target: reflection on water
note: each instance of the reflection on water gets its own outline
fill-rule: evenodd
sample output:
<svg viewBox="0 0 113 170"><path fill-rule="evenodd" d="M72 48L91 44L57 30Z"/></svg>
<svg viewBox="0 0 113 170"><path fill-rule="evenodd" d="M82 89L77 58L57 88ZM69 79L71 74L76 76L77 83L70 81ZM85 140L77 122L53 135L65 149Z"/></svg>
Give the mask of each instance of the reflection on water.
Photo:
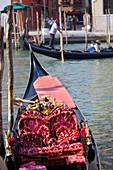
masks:
<svg viewBox="0 0 113 170"><path fill-rule="evenodd" d="M36 55L41 63L49 73L58 77L66 87L75 101L77 105L89 121L89 124L92 129L97 142L98 147L100 155L102 166L102 170L113 170L113 72L113 59L88 60L78 61L74 60L67 61L63 64L58 60L41 55L37 54ZM15 52L14 50L13 54L14 74L14 97L22 97L26 87L29 75L29 51L21 51ZM7 73L6 54L5 56L5 66L3 84L3 108L4 128L7 128ZM71 45L68 45L68 49L75 48L75 44ZM14 107L14 116L16 113L17 107ZM78 44L78 48L82 46Z"/></svg>

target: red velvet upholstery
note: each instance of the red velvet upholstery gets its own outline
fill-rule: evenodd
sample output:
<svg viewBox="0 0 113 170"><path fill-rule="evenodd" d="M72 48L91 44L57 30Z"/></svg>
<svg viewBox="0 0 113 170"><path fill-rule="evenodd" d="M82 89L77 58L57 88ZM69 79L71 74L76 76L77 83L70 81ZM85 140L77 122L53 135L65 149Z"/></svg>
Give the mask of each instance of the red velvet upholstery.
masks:
<svg viewBox="0 0 113 170"><path fill-rule="evenodd" d="M26 147L22 147L20 151L22 151L20 152L26 154L41 155L46 155L52 158L52 157L67 156L72 154L83 155L83 147L81 143L79 142L77 143L62 145L57 145L45 147L33 147L35 148L29 147L30 148Z"/></svg>
<svg viewBox="0 0 113 170"><path fill-rule="evenodd" d="M49 124L46 120L42 119L41 119L36 116L30 117L32 116L27 116L22 118L21 118L19 122L19 132L21 140L20 143L25 145L23 146L32 145L33 147L34 143L34 140L38 139L39 140L35 143L37 144L35 145L40 144L40 147L42 147L42 142L43 144L43 146L47 146L46 141L49 137L49 128L50 130ZM41 142L41 140L42 140L44 141ZM25 137L26 135L27 137L27 138Z"/></svg>
<svg viewBox="0 0 113 170"><path fill-rule="evenodd" d="M75 164L80 163L85 164L86 161L84 156L70 155L69 155L66 160L68 165L73 164Z"/></svg>
<svg viewBox="0 0 113 170"><path fill-rule="evenodd" d="M63 107L65 106L55 109L50 115L46 116L40 114L42 113L32 111L28 111L26 112L22 115L18 124L19 129L20 141L21 145L20 152L21 153L32 155L38 155L43 156L43 155L48 157L48 159L46 163L48 166L55 165L65 164L69 164L69 160L67 156L72 155L73 158L75 154L76 156L75 162L77 158L77 156L83 156L84 158L84 150L81 142L80 141L80 134L78 130L78 122L75 114L71 108L70 110L67 106ZM26 162L26 158L22 158L22 163ZM42 162L39 163L43 164Z"/></svg>
<svg viewBox="0 0 113 170"><path fill-rule="evenodd" d="M66 105L65 107L61 107L56 109L48 118L48 120L51 125L51 132L55 134L58 146L60 144L73 143L79 141L80 137L80 135L78 129L78 124L77 119L75 113L73 113L73 110L68 108Z"/></svg>
<svg viewBox="0 0 113 170"><path fill-rule="evenodd" d="M20 166L19 170L46 170L46 167L43 165L36 165L35 161L31 161L33 162L26 163Z"/></svg>
<svg viewBox="0 0 113 170"><path fill-rule="evenodd" d="M20 141L22 146L27 147L42 147L46 144L43 142L43 136L40 134L36 134L29 133L25 134L21 134L20 137Z"/></svg>
<svg viewBox="0 0 113 170"><path fill-rule="evenodd" d="M20 119L27 116L33 117L36 116L39 118L44 118L44 115L37 111L33 110L27 110L29 111L25 111L21 116Z"/></svg>
<svg viewBox="0 0 113 170"><path fill-rule="evenodd" d="M73 129L71 130L65 131L60 133L58 137L57 144L59 145L60 144L61 145L71 143L69 144L74 143L80 140L80 135L79 131Z"/></svg>

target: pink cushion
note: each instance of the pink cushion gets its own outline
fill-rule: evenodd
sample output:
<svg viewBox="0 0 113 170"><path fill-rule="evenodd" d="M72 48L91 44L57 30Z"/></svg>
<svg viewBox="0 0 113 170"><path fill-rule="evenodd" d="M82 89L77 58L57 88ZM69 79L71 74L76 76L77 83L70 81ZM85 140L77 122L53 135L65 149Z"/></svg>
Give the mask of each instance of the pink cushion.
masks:
<svg viewBox="0 0 113 170"><path fill-rule="evenodd" d="M49 157L49 158L53 158L61 156L67 156L72 154L72 155L76 154L78 155L82 155L84 154L83 149L83 147L81 143L79 142L77 143L63 145L59 145L44 147L40 148L36 147L33 148L23 147L20 149L20 153L28 154L33 155L45 155Z"/></svg>
<svg viewBox="0 0 113 170"><path fill-rule="evenodd" d="M30 116L25 116L27 117L23 117L22 120L21 118L18 124L19 130L19 134L21 134L31 132L33 134L40 134L44 135L44 134L48 135L45 133L50 133L48 132L49 128L49 123L46 121L37 117L37 116L32 117Z"/></svg>
<svg viewBox="0 0 113 170"><path fill-rule="evenodd" d="M75 164L79 163L84 164L86 163L85 157L84 156L70 155L69 155L66 160L68 165L71 164Z"/></svg>
<svg viewBox="0 0 113 170"><path fill-rule="evenodd" d="M73 130L68 131L68 134L67 131L64 131L59 134L57 142L58 145L61 145L71 143L69 144L74 143L75 143L79 141L80 139L80 135L79 131L75 130L71 129Z"/></svg>
<svg viewBox="0 0 113 170"><path fill-rule="evenodd" d="M54 132L54 139L55 137L58 145L60 144L73 143L79 141L80 137L80 135L78 129L78 122L75 114L71 108L70 110L67 106L63 107L65 106L61 107L60 107L53 111L53 112L48 118L49 123L50 121L51 127L51 132Z"/></svg>
<svg viewBox="0 0 113 170"><path fill-rule="evenodd" d="M43 136L39 134L34 134L29 133L25 134L21 134L20 137L20 142L22 146L27 147L42 147L46 145L43 140Z"/></svg>
<svg viewBox="0 0 113 170"><path fill-rule="evenodd" d="M19 170L46 170L46 167L43 165L36 165L35 161L31 161L33 162L26 163L20 166Z"/></svg>

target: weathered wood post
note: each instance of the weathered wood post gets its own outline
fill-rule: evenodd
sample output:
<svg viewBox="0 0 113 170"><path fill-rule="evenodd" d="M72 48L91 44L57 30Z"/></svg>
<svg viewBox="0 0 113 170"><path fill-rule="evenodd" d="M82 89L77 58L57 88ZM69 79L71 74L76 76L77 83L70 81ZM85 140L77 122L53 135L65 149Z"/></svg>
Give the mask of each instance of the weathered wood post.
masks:
<svg viewBox="0 0 113 170"><path fill-rule="evenodd" d="M44 19L43 12L42 10L41 12L41 30L42 40L43 44L45 44L45 40L44 31L44 21L43 17Z"/></svg>
<svg viewBox="0 0 113 170"><path fill-rule="evenodd" d="M39 15L37 10L36 14L37 24L37 28L38 40L38 45L40 43L39 32Z"/></svg>
<svg viewBox="0 0 113 170"><path fill-rule="evenodd" d="M60 34L60 47L61 55L62 65L64 63L64 59L63 48L63 36L64 35ZM60 29L62 29L62 15L61 17L62 6L63 5L59 4L59 15L60 25Z"/></svg>
<svg viewBox="0 0 113 170"><path fill-rule="evenodd" d="M66 36L66 45L68 45L67 33L67 29L66 16L66 12L64 10L64 23Z"/></svg>
<svg viewBox="0 0 113 170"><path fill-rule="evenodd" d="M6 40L6 47L7 57L8 73L8 132L9 134L11 130L13 125L13 67L12 52L12 41L11 37L12 27L12 8L10 5L8 8L8 21L7 25Z"/></svg>
<svg viewBox="0 0 113 170"><path fill-rule="evenodd" d="M17 51L17 40L16 27L15 19L15 15L14 8L12 12L13 12L13 26L14 38L14 46Z"/></svg>
<svg viewBox="0 0 113 170"><path fill-rule="evenodd" d="M2 111L2 80L3 76L4 64L4 44L3 40L4 36L4 30L2 26L1 28L1 19L0 21L0 156L4 157L5 152L4 148L3 135L3 126Z"/></svg>

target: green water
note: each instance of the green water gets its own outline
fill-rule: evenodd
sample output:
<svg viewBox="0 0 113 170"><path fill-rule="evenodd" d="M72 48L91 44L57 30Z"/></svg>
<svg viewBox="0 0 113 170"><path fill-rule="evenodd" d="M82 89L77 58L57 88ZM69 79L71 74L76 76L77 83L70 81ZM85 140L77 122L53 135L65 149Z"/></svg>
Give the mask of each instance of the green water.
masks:
<svg viewBox="0 0 113 170"><path fill-rule="evenodd" d="M93 131L98 147L102 166L102 170L113 170L113 59L94 60L72 61L74 60L65 61L63 65L60 60L53 59L42 55L36 54L39 60L46 70L51 74L57 76L66 87L75 101L80 110L89 121L90 126ZM28 81L29 73L30 59L28 51L23 51L19 50L18 52L13 51L14 78L14 97L18 97L22 98ZM7 127L7 64L6 51L5 54L5 65L3 83L3 117L4 121L3 126L5 130ZM67 46L70 49L76 48L76 45L72 44ZM16 115L17 107L15 105L14 110L14 118ZM83 45L77 44L78 48L83 48Z"/></svg>

